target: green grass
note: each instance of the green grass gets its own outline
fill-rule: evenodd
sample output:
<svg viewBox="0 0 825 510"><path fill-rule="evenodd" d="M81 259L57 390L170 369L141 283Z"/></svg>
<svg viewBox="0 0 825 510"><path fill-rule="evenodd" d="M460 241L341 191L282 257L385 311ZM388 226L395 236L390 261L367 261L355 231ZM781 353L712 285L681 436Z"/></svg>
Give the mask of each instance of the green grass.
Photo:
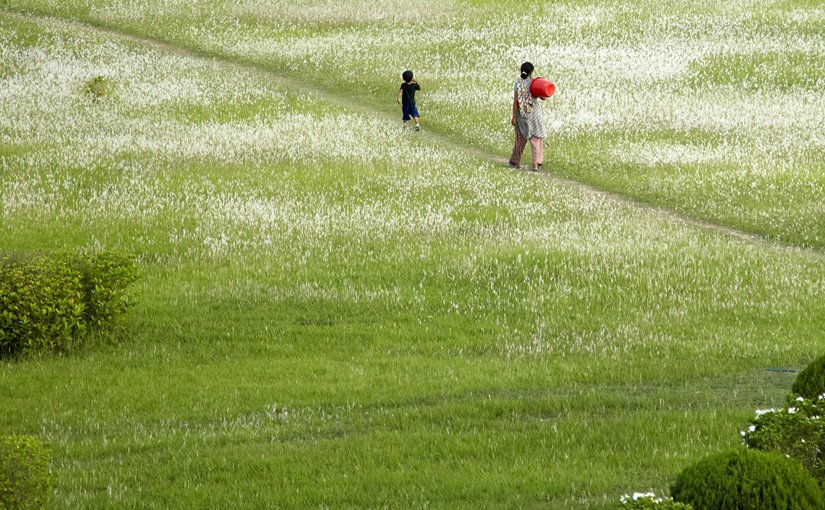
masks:
<svg viewBox="0 0 825 510"><path fill-rule="evenodd" d="M319 2L303 8L250 2L234 9L224 2L141 4L124 11L116 2L73 3L0 1L0 44L9 49L0 74L0 137L0 245L11 249L104 248L136 253L141 272L123 337L116 342L98 339L77 355L4 361L0 368L0 433L35 435L53 451L54 508L419 508L615 508L622 493L652 489L663 496L679 471L703 456L737 444L755 409L781 404L795 373L821 352L825 270L819 250L823 241L821 155L808 139L785 138L778 128L769 134L777 149L764 150L749 129L701 122L706 104L732 109L755 104L753 92L736 84L765 67L773 71L760 82L793 107L823 99L805 83L820 77L816 50L799 52L816 34L812 30L753 61L740 54L749 29L756 39L785 25L791 5L754 20L732 4L734 23L709 42L719 59L701 53L685 67L713 79L665 78L636 99L682 105L688 121L669 126L652 110L629 110L637 125L619 122L587 127L588 112L611 113L591 96L615 70L591 69L597 48L641 51L647 45L688 44L725 20L694 4L682 14L650 1L602 7L597 3L561 2L539 6L542 15L555 14L555 39L522 53L500 28L547 29L542 16L512 20L499 2L435 3L415 7L428 16L413 22L366 0L350 8ZM490 159L509 153L508 90L522 55L538 55L560 80L558 103L547 107L548 119L562 119L546 142L553 172L655 205L647 208L545 177L509 171ZM424 132L401 135L393 104L399 74L406 66L419 72ZM29 10L155 37L212 58L202 59L94 29L18 13ZM792 246L739 238L683 222L655 208L764 235ZM113 84L112 93L94 103L83 98L82 84L97 75ZM553 63L553 48L575 33L583 51ZM797 24L821 22L801 3ZM680 40L665 21L694 27ZM461 93L470 83L479 86L469 109ZM705 92L704 101L672 92L684 88ZM771 166L781 157L795 158L795 165ZM645 82L634 71L622 84Z"/></svg>

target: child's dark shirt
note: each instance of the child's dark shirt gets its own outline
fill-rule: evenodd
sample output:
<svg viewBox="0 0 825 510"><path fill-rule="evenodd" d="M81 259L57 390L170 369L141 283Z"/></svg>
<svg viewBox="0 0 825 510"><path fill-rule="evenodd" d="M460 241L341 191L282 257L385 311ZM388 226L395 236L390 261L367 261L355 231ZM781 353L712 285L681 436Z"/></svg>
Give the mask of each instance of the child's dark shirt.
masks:
<svg viewBox="0 0 825 510"><path fill-rule="evenodd" d="M420 90L419 83L405 82L401 84L400 89L402 92L402 105L415 106L415 91Z"/></svg>

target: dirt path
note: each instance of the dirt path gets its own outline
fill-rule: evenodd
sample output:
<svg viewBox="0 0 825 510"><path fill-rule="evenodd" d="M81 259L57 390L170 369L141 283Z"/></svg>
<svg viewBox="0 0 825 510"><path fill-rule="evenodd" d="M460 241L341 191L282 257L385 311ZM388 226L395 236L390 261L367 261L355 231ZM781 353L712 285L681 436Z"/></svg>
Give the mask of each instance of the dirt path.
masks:
<svg viewBox="0 0 825 510"><path fill-rule="evenodd" d="M335 94L301 79L278 73L261 64L237 61L227 58L208 54L149 36L127 32L121 29L84 22L73 19L8 10L0 7L0 11L12 17L28 21L49 21L73 26L80 30L94 31L117 39L136 43L178 56L210 62L215 65L243 72L253 72L262 75L285 88L316 96L352 112L381 118L398 123L397 116L382 112L349 96ZM825 250L806 248L769 239L740 229L687 216L675 210L636 200L625 195L599 188L583 182L555 175L547 171L537 173L523 171L532 177L544 179L563 185L606 197L614 201L647 211L664 218L782 250L811 256L825 261ZM507 157L463 143L431 130L425 130L415 134L447 149L460 152L507 167Z"/></svg>

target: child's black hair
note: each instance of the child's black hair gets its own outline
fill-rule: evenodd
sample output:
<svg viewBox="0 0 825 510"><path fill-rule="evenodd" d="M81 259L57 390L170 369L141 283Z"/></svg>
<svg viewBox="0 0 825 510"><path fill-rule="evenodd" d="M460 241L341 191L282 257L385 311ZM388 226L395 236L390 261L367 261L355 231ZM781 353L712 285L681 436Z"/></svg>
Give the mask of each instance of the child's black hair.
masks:
<svg viewBox="0 0 825 510"><path fill-rule="evenodd" d="M411 70L407 70L402 73L402 79L406 82L411 82L414 76L412 71Z"/></svg>

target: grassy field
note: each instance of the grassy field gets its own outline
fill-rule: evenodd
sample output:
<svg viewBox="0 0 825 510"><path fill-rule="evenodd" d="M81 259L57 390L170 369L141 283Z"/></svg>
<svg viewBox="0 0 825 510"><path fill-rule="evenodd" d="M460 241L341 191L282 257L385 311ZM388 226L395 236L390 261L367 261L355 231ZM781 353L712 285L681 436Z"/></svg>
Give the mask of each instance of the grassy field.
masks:
<svg viewBox="0 0 825 510"><path fill-rule="evenodd" d="M689 2L676 8L657 2L536 2L518 16L503 1L403 2L134 1L0 0L0 246L6 249L103 248L134 253L142 274L123 340L96 343L75 354L0 364L0 434L33 434L51 445L55 508L615 508L622 493L652 489L662 495L683 466L736 443L756 408L780 404L795 373L821 353L825 336L825 125L825 9L816 2ZM549 176L509 171L504 165L513 139L509 119L512 84L524 59L557 84L558 93L545 107ZM417 71L423 133L402 133L394 99L403 69ZM97 100L87 90L96 76L104 86Z"/></svg>

